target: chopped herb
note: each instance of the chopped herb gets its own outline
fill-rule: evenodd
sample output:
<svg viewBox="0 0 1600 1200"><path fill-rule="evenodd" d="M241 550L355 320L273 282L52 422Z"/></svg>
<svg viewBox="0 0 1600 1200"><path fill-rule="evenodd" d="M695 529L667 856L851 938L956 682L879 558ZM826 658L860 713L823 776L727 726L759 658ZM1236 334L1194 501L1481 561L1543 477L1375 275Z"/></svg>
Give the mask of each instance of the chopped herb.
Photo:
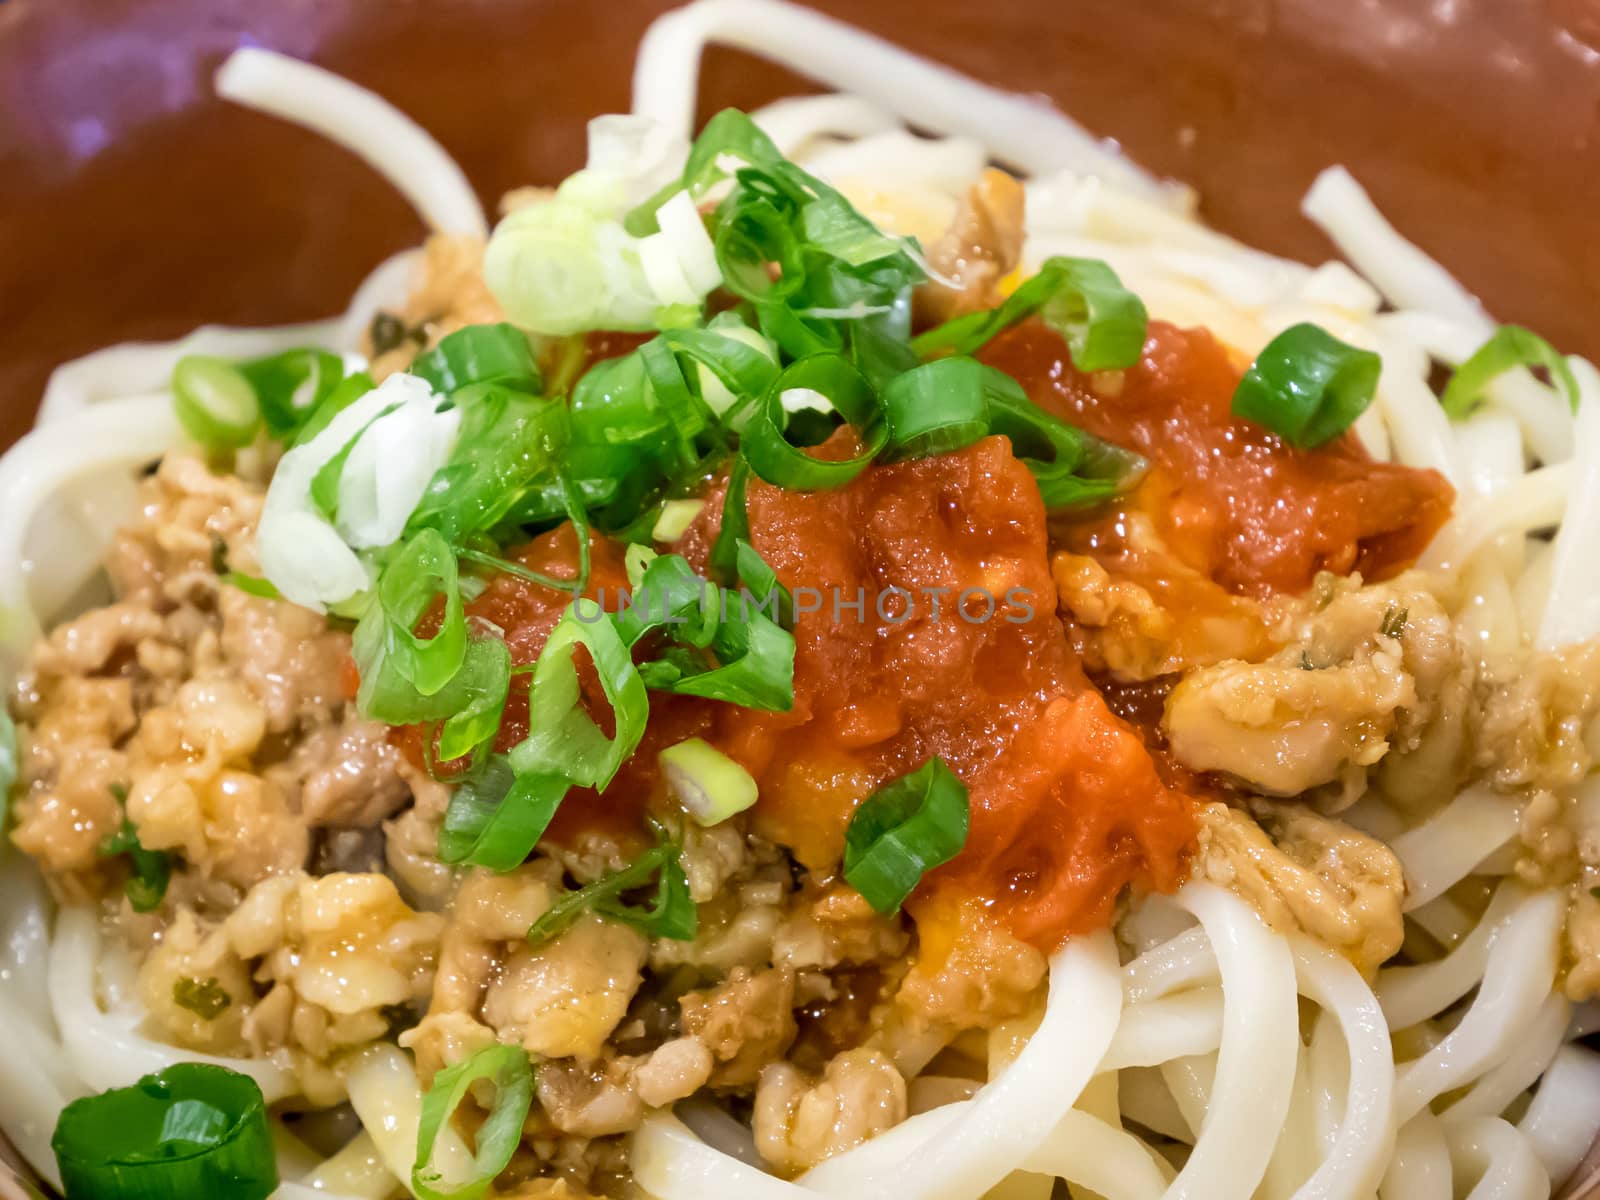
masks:
<svg viewBox="0 0 1600 1200"><path fill-rule="evenodd" d="M114 1197L156 1200L175 1197L204 1197L217 1200L264 1200L276 1192L279 1183L271 1128L261 1087L248 1076L211 1064L179 1061L128 1086L77 1099L63 1109L50 1142L68 1200Z"/></svg>
<svg viewBox="0 0 1600 1200"><path fill-rule="evenodd" d="M1400 639L1406 630L1408 617L1408 609L1391 604L1386 610L1379 627L1379 631L1383 636L1394 639Z"/></svg>
<svg viewBox="0 0 1600 1200"><path fill-rule="evenodd" d="M1381 370L1380 355L1344 343L1313 323L1300 323L1279 334L1261 352L1240 381L1232 401L1232 414L1266 427L1297 448L1314 448L1344 433L1369 406L1375 394Z"/></svg>
<svg viewBox="0 0 1600 1200"><path fill-rule="evenodd" d="M955 857L965 844L970 824L969 790L940 758L934 757L914 771L878 789L858 806L847 828L844 859L844 876L880 914L897 911L927 872Z"/></svg>
<svg viewBox="0 0 1600 1200"><path fill-rule="evenodd" d="M688 881L681 865L681 847L665 839L665 830L657 826L658 845L624 868L561 898L528 929L527 940L535 946L561 933L586 911L635 927L652 938L692 941L698 929L698 910L689 893ZM647 885L653 876L658 876L655 896L649 907L624 902L623 895Z"/></svg>
<svg viewBox="0 0 1600 1200"><path fill-rule="evenodd" d="M282 595L272 583L264 578L235 571L230 571L222 576L222 583L254 596L267 599L282 599Z"/></svg>
<svg viewBox="0 0 1600 1200"><path fill-rule="evenodd" d="M380 309L374 316L369 326L368 334L374 356L382 355L398 348L408 340L420 345L427 339L421 329L408 327L398 316Z"/></svg>
<svg viewBox="0 0 1600 1200"><path fill-rule="evenodd" d="M411 1174L411 1190L422 1200L474 1200L485 1195L494 1179L506 1168L520 1143L533 1096L533 1068L527 1052L520 1047L498 1044L483 1047L458 1063L437 1072L423 1097L417 1127L416 1155ZM441 1131L448 1129L455 1112L470 1090L481 1096L479 1085L493 1084L493 1100L486 1119L478 1126L470 1177L452 1186L446 1185L439 1171L431 1166L435 1144Z"/></svg>
<svg viewBox="0 0 1600 1200"><path fill-rule="evenodd" d="M1319 669L1317 665L1312 659L1309 651L1303 650L1298 664L1300 669L1307 671L1313 671Z"/></svg>
<svg viewBox="0 0 1600 1200"><path fill-rule="evenodd" d="M207 1021L214 1020L232 1004L232 998L215 977L209 977L203 980L192 978L181 978L173 986L174 1003Z"/></svg>
<svg viewBox="0 0 1600 1200"><path fill-rule="evenodd" d="M123 819L118 829L103 839L98 851L99 855L107 858L126 855L130 868L130 875L125 884L125 892L135 912L149 912L159 907L165 895L171 876L171 856L165 852L145 849L139 842L137 828L124 812ZM114 784L109 788L121 808L125 809L127 790L123 785Z"/></svg>

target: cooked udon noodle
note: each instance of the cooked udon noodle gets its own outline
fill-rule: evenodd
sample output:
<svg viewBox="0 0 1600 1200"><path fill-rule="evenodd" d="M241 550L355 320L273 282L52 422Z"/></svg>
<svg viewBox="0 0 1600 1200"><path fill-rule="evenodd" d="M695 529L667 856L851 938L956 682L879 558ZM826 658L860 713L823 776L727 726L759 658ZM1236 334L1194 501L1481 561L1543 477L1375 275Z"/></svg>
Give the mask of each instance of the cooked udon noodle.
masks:
<svg viewBox="0 0 1600 1200"><path fill-rule="evenodd" d="M701 50L708 42L736 46L800 71L838 92L781 101L753 115L780 149L891 231L936 241L991 163L1026 182L1021 278L1057 254L1105 261L1160 321L1207 329L1246 362L1286 328L1307 320L1383 358L1376 400L1353 427L1372 459L1438 471L1457 491L1455 514L1426 547L1419 577L1365 586L1431 599L1447 639L1493 686L1464 696L1469 707L1506 703L1513 726L1544 713L1577 766L1556 782L1496 760L1474 762L1453 795L1428 794L1428 782L1459 776L1426 763L1387 794L1369 757L1343 792L1256 810L1279 840L1209 824L1188 883L1120 906L1114 928L1071 937L1051 956L1041 1004L960 1034L884 1037L864 1075L794 1076L784 1154L749 1104L658 1088L614 1138L530 1133L517 1195L555 1198L631 1183L656 1200L777 1200L815 1195L903 1200L1045 1200L1061 1191L1118 1200L1247 1197L1544 1197L1570 1176L1600 1131L1600 1058L1580 1041L1599 1026L1600 792L1586 749L1600 680L1581 652L1600 627L1600 376L1586 360L1567 360L1581 393L1575 416L1551 381L1522 368L1498 376L1470 418L1447 418L1429 378L1468 359L1496 328L1480 303L1388 224L1350 174L1334 166L1317 179L1303 208L1348 260L1311 268L1248 248L1203 227L1184 188L1158 181L1054 111L981 85L817 14L772 0L701 0L656 22L639 50L633 109L682 139L691 136ZM386 1197L411 1187L423 1090L410 1056L380 1029L323 1038L332 1054L206 1052L203 1036L179 1046L147 1010L150 927L125 940L90 896L58 884L54 894L14 849L1 872L0 1127L43 1178L59 1183L49 1138L66 1103L181 1061L215 1062L252 1076L282 1113L349 1101L343 1149L275 1117L282 1196ZM244 358L312 344L361 362L375 314L402 311L428 260L412 249L378 267L338 319L270 330L202 329L173 344L115 346L58 369L31 432L0 461L0 597L7 675L24 677L41 633L105 600L98 566L149 488L137 475L182 442L168 381L185 354ZM218 73L221 95L315 130L360 155L402 191L438 237L486 238L491 226L462 173L424 131L375 96L308 65L247 48ZM426 999L434 963L395 929L440 918L408 909L390 887L382 955L421 954L397 999ZM444 1128L433 1161L448 1180L466 1170L472 1131ZM822 1113L824 1126L865 1128L809 1153L794 1125ZM1355 860L1384 842L1403 872L1403 895ZM850 1087L895 1089L878 1122L851 1111ZM437 1068L476 1047L445 1035L432 1049L400 1039ZM1460 682L1409 667L1421 708ZM1294 843L1294 813L1312 801L1339 812ZM1249 780L1248 766L1219 751L1197 765ZM584 952L642 963L598 934ZM1247 729L1221 721L1200 738L1247 741ZM266 948L240 955L273 981ZM742 884L754 895L771 883L758 864ZM1323 582L1335 607L1362 592ZM292 953L314 957L313 933L302 931ZM755 1077L720 1076L748 1098Z"/></svg>

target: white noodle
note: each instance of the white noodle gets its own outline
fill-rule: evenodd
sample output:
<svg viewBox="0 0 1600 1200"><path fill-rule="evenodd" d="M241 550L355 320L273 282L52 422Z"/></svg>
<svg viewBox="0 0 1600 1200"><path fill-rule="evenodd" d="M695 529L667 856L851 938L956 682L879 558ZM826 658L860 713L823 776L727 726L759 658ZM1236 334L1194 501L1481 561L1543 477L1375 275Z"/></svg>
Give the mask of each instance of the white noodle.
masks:
<svg viewBox="0 0 1600 1200"><path fill-rule="evenodd" d="M1454 319L1472 329L1481 343L1494 328L1480 304L1442 266L1398 233L1346 169L1336 165L1321 172L1304 198L1301 211L1329 236L1344 256L1398 308L1421 310Z"/></svg>
<svg viewBox="0 0 1600 1200"><path fill-rule="evenodd" d="M105 1012L97 1001L97 971L100 965L101 939L94 910L74 907L63 909L58 916L48 975L48 988L56 1025L64 1041L64 1051L80 1079L93 1091L129 1085L141 1077L181 1061L211 1063L251 1076L260 1086L269 1103L297 1093L292 1073L274 1060L213 1056L159 1043L138 1032L144 1014L131 1005Z"/></svg>
<svg viewBox="0 0 1600 1200"><path fill-rule="evenodd" d="M1123 1001L1114 945L1108 932L1072 940L1052 959L1049 997L1042 1023L1016 1060L980 1091L958 1123L888 1171L858 1173L852 1163L868 1147L860 1147L821 1164L801 1179L809 1187L846 1196L881 1197L887 1200L974 1196L997 1183L1045 1139L1085 1086L1112 1039Z"/></svg>
<svg viewBox="0 0 1600 1200"><path fill-rule="evenodd" d="M50 614L37 612L28 591L28 577L34 568L28 552L30 528L38 512L63 488L94 473L130 469L157 460L178 440L178 426L166 396L105 401L35 429L17 442L0 462L0 599L0 676L4 675L5 646L17 649L32 642ZM48 552L70 556L86 577L95 569L102 546L75 547L55 545Z"/></svg>
<svg viewBox="0 0 1600 1200"><path fill-rule="evenodd" d="M1533 1085L1547 1069L1563 1043L1572 1006L1559 994L1550 994L1530 1024L1523 1030L1501 1062L1478 1079L1464 1096L1449 1106L1445 1114L1453 1120L1471 1116L1498 1116L1523 1092Z"/></svg>
<svg viewBox="0 0 1600 1200"><path fill-rule="evenodd" d="M1125 1009L1115 1037L1099 1067L1099 1071L1111 1071L1133 1066L1155 1066L1173 1058L1214 1052L1221 1043L1223 1022L1222 991L1215 987L1202 987Z"/></svg>
<svg viewBox="0 0 1600 1200"><path fill-rule="evenodd" d="M1384 968L1379 973L1376 990L1389 1025L1394 1030L1405 1029L1439 1013L1468 993L1482 978L1491 940L1524 895L1522 889L1513 883L1504 883L1498 887L1487 909L1461 941L1446 956L1431 963ZM1412 915L1418 914L1448 900L1441 898Z"/></svg>
<svg viewBox="0 0 1600 1200"><path fill-rule="evenodd" d="M709 42L753 52L938 132L982 139L997 160L1034 174L1065 168L1093 172L1132 192L1161 197L1169 192L1108 143L1095 139L1068 118L1044 104L1000 91L820 13L778 0L698 0L657 20L647 32L636 57L633 112L650 116L688 137L692 130L701 52Z"/></svg>
<svg viewBox="0 0 1600 1200"><path fill-rule="evenodd" d="M230 358L257 357L300 346L333 347L339 334L340 322L331 320L266 328L235 328L205 325L174 341L158 343L125 343L94 352L60 366L52 372L38 410L36 424L49 424L103 400L166 390L178 360L188 354L206 354Z"/></svg>
<svg viewBox="0 0 1600 1200"><path fill-rule="evenodd" d="M751 118L773 141L781 153L790 158L801 156L813 140L821 138L842 138L857 139L900 129L899 121L890 111L857 96L846 94L826 94L782 99L752 113Z"/></svg>
<svg viewBox="0 0 1600 1200"><path fill-rule="evenodd" d="M1521 819L1517 805L1483 785L1475 785L1464 790L1426 823L1391 839L1390 846L1404 868L1406 885L1405 911L1415 910L1457 883L1516 834Z"/></svg>
<svg viewBox="0 0 1600 1200"><path fill-rule="evenodd" d="M1395 1070L1389 1042L1389 1029L1375 996L1349 962L1301 935L1291 940L1300 992L1325 1009L1318 1032L1336 1027L1344 1039L1341 1066L1348 1064L1344 1089L1344 1109L1330 1126L1326 1156L1308 1181L1294 1194L1301 1200L1326 1200L1370 1194L1382 1175L1395 1141Z"/></svg>
<svg viewBox="0 0 1600 1200"><path fill-rule="evenodd" d="M377 94L321 68L269 50L247 46L234 52L217 73L214 87L222 97L308 128L361 157L404 196L435 232L487 237L488 223L475 193L459 166L426 130Z"/></svg>
<svg viewBox="0 0 1600 1200"><path fill-rule="evenodd" d="M1169 1180L1147 1148L1135 1137L1086 1112L1069 1110L1047 1142L1026 1159L1023 1169L1063 1179L1111 1200L1158 1200L1166 1190Z"/></svg>
<svg viewBox="0 0 1600 1200"><path fill-rule="evenodd" d="M1565 917L1565 897L1559 893L1548 891L1527 895L1492 942L1479 992L1462 1020L1441 1043L1417 1059L1399 1066L1396 1087L1396 1107L1402 1122L1446 1091L1465 1085L1505 1059L1513 1041L1531 1021L1553 986L1557 960L1557 942Z"/></svg>
<svg viewBox="0 0 1600 1200"><path fill-rule="evenodd" d="M1560 1050L1542 1079L1535 1095L1519 1126L1553 1180L1566 1179L1579 1164L1600 1135L1600 1055L1582 1046L1568 1045Z"/></svg>
<svg viewBox="0 0 1600 1200"><path fill-rule="evenodd" d="M1477 1182L1466 1195L1466 1200L1544 1200L1550 1193L1550 1179L1528 1141L1515 1127L1496 1117L1478 1117L1458 1123L1444 1121L1452 1166L1457 1175L1466 1179L1477 1178Z"/></svg>
<svg viewBox="0 0 1600 1200"><path fill-rule="evenodd" d="M1600 556L1595 552L1600 543L1600 372L1584 360L1570 359L1570 365L1579 384L1581 399L1575 433L1574 476L1570 498L1554 544L1549 597L1537 636L1540 648L1553 649L1600 635Z"/></svg>
<svg viewBox="0 0 1600 1200"><path fill-rule="evenodd" d="M1254 911L1238 897L1213 885L1190 882L1178 893L1178 901L1201 921L1217 957L1224 994L1223 1035L1207 1109L1191 1156L1168 1193L1170 1200L1198 1200L1202 1198L1247 1197L1261 1179L1273 1150L1273 1140L1260 1136L1261 1129L1277 1130L1288 1112L1296 1062L1298 1039L1294 962L1287 942L1269 931Z"/></svg>
<svg viewBox="0 0 1600 1200"><path fill-rule="evenodd" d="M1394 1154L1379 1189L1380 1200L1453 1200L1453 1172L1448 1144L1438 1118L1430 1110L1423 1110L1400 1128Z"/></svg>
<svg viewBox="0 0 1600 1200"><path fill-rule="evenodd" d="M394 1046L378 1043L364 1050L349 1064L346 1079L350 1102L386 1171L410 1192L411 1173L415 1157L422 1100L422 1093L410 1058ZM439 1132L432 1162L447 1183L466 1177L471 1172L472 1154L453 1127L447 1123Z"/></svg>

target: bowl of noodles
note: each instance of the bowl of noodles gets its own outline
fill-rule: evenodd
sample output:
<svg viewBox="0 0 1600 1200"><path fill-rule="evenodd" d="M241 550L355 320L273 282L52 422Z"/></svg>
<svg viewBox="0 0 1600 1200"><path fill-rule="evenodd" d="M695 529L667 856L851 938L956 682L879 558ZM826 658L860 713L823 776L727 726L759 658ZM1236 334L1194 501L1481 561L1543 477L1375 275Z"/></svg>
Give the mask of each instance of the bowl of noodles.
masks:
<svg viewBox="0 0 1600 1200"><path fill-rule="evenodd" d="M630 94L586 111L583 163L485 203L437 137L379 90L249 38L222 47L206 93L252 118L310 130L390 187L425 228L345 287L333 315L293 324L205 324L174 339L102 345L53 369L30 427L0 459L0 792L8 797L0 886L0 1126L28 1177L61 1197L736 1199L1542 1198L1583 1192L1600 1121L1600 605L1600 378L1570 317L1513 325L1394 222L1344 164L1322 162L1298 209L1330 249L1303 262L1210 225L1211 194L1131 156L1054 107L787 0L704 0L638 15ZM724 107L701 63L731 47L787 70ZM1508 312L1537 313L1525 283L1507 285Z"/></svg>

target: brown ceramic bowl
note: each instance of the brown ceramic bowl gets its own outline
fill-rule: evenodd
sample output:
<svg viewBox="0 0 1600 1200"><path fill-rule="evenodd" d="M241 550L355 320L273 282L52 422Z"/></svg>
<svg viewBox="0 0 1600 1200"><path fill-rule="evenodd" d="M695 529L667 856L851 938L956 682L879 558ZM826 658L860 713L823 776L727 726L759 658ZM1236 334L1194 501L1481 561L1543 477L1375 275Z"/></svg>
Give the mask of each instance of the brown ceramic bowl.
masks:
<svg viewBox="0 0 1600 1200"><path fill-rule="evenodd" d="M634 44L666 0L33 0L0 1L0 448L28 426L48 372L59 362L126 338L171 338L201 323L260 324L314 318L340 309L357 281L384 256L421 238L421 225L380 179L344 152L277 121L222 105L209 94L210 73L231 48L249 41L312 59L381 92L437 134L490 202L513 185L554 181L581 164L587 118L626 107ZM818 0L823 8L980 77L1023 92L1040 92L1157 171L1194 183L1215 226L1272 251L1318 260L1330 249L1298 215L1298 198L1320 167L1347 163L1401 230L1443 261L1501 317L1536 327L1568 350L1600 354L1600 0ZM715 51L707 57L704 109L755 105L800 86L794 78L749 58Z"/></svg>
<svg viewBox="0 0 1600 1200"><path fill-rule="evenodd" d="M438 135L489 201L513 185L554 180L580 165L587 117L627 106L632 51L644 27L670 0L24 0L0 1L0 447L27 426L48 371L60 361L126 338L173 337L205 321L246 324L308 319L337 310L369 267L423 232L402 201L356 159L304 132L218 102L209 93L210 72L231 48L248 40L315 60L379 90ZM1215 225L1271 250L1317 260L1329 249L1298 215L1298 198L1318 168L1346 162L1401 229L1445 262L1503 318L1534 326L1566 349L1600 355L1600 96L1600 0L819 0L820 6L992 82L1049 96L1095 131L1117 138L1149 167L1196 184ZM704 106L754 105L798 86L793 78L741 55L708 55Z"/></svg>

